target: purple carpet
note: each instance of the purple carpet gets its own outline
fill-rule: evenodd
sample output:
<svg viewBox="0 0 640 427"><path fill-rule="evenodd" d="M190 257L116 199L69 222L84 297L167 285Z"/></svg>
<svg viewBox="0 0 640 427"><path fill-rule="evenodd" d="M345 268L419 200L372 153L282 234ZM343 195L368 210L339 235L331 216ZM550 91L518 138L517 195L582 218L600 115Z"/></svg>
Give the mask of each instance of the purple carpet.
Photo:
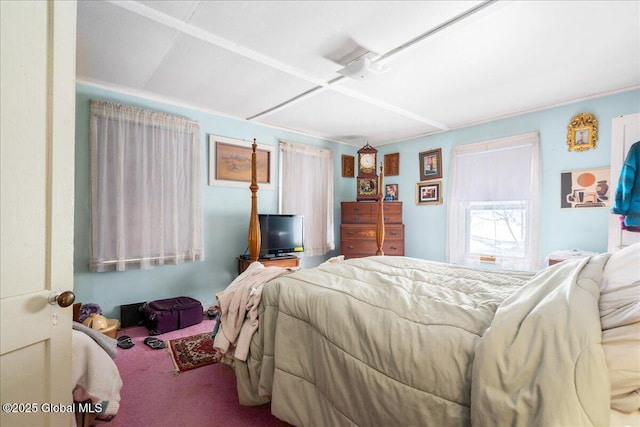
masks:
<svg viewBox="0 0 640 427"><path fill-rule="evenodd" d="M123 380L120 409L114 420L107 424L102 425L116 427L161 426L186 426L221 427L232 426L236 427L249 426L288 426L290 425L270 415L270 404L254 407L244 407L238 404L235 375L230 367L218 363L183 372L177 373L167 349L153 349L143 343L144 338L149 336L146 327L132 327L119 331L118 336L127 335L133 339L135 346L129 349L118 349L118 354L115 360ZM201 324L156 336L163 341L212 331L214 322L206 319Z"/></svg>

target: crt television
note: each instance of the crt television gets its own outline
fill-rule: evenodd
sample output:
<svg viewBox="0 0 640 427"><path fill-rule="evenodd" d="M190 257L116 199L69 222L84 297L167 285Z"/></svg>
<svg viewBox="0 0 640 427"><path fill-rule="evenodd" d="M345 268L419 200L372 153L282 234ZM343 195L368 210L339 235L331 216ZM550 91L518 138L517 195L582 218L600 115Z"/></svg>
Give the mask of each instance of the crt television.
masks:
<svg viewBox="0 0 640 427"><path fill-rule="evenodd" d="M299 252L303 252L304 248L303 241L303 232L304 228L302 215L263 214L259 214L259 219L261 235L261 242L260 257L267 257L284 256L291 253Z"/></svg>

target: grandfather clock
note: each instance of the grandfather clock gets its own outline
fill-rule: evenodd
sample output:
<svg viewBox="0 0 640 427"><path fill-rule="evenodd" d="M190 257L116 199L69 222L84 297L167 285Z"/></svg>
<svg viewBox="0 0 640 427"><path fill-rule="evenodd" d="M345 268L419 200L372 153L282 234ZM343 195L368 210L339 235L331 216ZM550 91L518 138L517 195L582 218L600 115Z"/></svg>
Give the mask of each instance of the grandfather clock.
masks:
<svg viewBox="0 0 640 427"><path fill-rule="evenodd" d="M357 201L374 200L378 200L378 176L376 171L377 159L377 150L367 143L364 147L358 150L358 164L357 187Z"/></svg>

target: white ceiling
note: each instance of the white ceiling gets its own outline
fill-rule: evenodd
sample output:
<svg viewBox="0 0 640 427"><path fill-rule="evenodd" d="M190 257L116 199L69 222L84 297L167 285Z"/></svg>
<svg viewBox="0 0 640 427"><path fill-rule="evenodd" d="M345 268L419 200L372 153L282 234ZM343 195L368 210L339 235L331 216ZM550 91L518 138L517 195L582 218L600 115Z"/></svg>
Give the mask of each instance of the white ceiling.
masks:
<svg viewBox="0 0 640 427"><path fill-rule="evenodd" d="M368 143L378 145L444 131L547 107L640 87L640 1L627 1L275 1L82 1L78 1L77 53L77 80L246 120L358 146ZM341 68L368 51L388 70L361 81L337 74Z"/></svg>

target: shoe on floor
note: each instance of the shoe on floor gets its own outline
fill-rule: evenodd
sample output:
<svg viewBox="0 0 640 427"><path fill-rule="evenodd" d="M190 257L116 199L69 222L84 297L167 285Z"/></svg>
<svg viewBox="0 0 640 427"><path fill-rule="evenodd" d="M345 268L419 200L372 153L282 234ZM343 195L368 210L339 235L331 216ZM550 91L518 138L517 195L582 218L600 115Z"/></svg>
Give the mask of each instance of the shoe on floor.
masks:
<svg viewBox="0 0 640 427"><path fill-rule="evenodd" d="M131 338L132 337L130 337L126 335L117 338L117 346L124 349L128 349L134 346L135 345Z"/></svg>
<svg viewBox="0 0 640 427"><path fill-rule="evenodd" d="M145 344L153 349L161 349L165 348L165 342L157 338L152 337L148 337L144 339L144 344Z"/></svg>

